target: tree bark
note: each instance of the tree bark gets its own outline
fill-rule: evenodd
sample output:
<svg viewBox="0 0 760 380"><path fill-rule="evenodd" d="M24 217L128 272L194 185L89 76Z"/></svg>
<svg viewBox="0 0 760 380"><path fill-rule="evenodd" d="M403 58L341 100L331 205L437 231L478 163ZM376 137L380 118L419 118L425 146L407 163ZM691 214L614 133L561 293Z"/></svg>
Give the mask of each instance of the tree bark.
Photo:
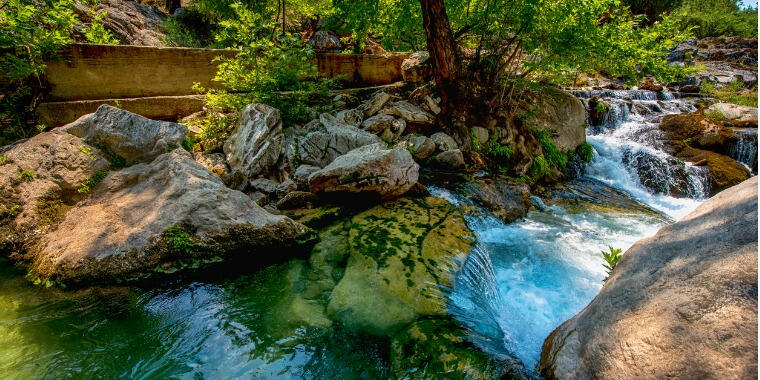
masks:
<svg viewBox="0 0 760 380"><path fill-rule="evenodd" d="M451 114L460 98L459 88L457 83L459 71L459 59L457 53L455 39L451 29L443 0L420 0L423 19L423 25L426 33L427 49L430 55L431 67L441 99L439 119L448 130L452 128L464 151L470 151L471 143L466 125L453 128Z"/></svg>

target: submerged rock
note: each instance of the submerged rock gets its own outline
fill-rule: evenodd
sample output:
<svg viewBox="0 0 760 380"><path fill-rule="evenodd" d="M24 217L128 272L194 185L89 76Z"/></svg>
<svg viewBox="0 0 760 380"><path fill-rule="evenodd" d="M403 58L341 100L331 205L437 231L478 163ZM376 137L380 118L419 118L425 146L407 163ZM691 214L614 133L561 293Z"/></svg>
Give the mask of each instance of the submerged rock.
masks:
<svg viewBox="0 0 760 380"><path fill-rule="evenodd" d="M224 144L224 150L227 160L232 170L239 170L249 178L253 178L259 174L268 171L277 161L283 149L285 137L282 128L282 121L278 110L265 104L250 104L242 112L238 125Z"/></svg>
<svg viewBox="0 0 760 380"><path fill-rule="evenodd" d="M99 107L95 113L83 116L77 120L65 126L61 127L61 131L80 137L89 144L105 150L121 158L129 164L139 162L148 162L172 149L180 147L188 131L186 126L169 122L152 120L124 110L104 104Z"/></svg>
<svg viewBox="0 0 760 380"><path fill-rule="evenodd" d="M550 203L561 205L570 212L585 212L591 210L606 213L629 213L650 215L657 218L667 218L661 213L634 199L627 193L590 177L582 177L565 182L550 192Z"/></svg>
<svg viewBox="0 0 760 380"><path fill-rule="evenodd" d="M525 216L530 208L531 204L530 197L530 187L524 183L512 181L501 177L493 179L475 180L466 183L461 190L466 197L474 201L489 210L506 223L512 222Z"/></svg>
<svg viewBox="0 0 760 380"><path fill-rule="evenodd" d="M489 356L480 350L467 340L467 332L456 324L453 320L445 318L431 318L414 322L394 336L391 345L391 377L399 379L424 379L439 378L476 379L521 378L525 370L514 363L500 361Z"/></svg>
<svg viewBox="0 0 760 380"><path fill-rule="evenodd" d="M315 193L359 193L375 195L380 199L389 199L397 197L403 194L413 186L418 180L419 167L407 150L400 148L386 149L384 143L363 146L337 158L324 168L310 175L309 180L311 191Z"/></svg>
<svg viewBox="0 0 760 380"><path fill-rule="evenodd" d="M539 370L548 379L688 378L754 378L757 374L757 227L757 176L725 191L710 199L677 223L662 228L655 236L641 240L626 252L598 295L585 309L551 333L544 344Z"/></svg>
<svg viewBox="0 0 760 380"><path fill-rule="evenodd" d="M310 230L286 217L272 215L263 210L245 194L227 188L220 179L192 159L187 152L176 150L160 156L150 164L138 164L109 174L100 185L92 189L89 197L67 212L55 229L42 237L32 256L32 272L41 279L70 284L110 283L146 277L158 273L169 272L233 258L244 258L254 262L271 262L279 260L272 250L292 247L310 236Z"/></svg>
<svg viewBox="0 0 760 380"><path fill-rule="evenodd" d="M470 251L473 237L460 212L456 207L441 199L429 197L424 199L406 198L377 206L351 218L348 244L350 255L344 275L331 294L327 314L350 329L376 335L390 335L422 315L445 315L446 305L440 289L450 285L464 258Z"/></svg>

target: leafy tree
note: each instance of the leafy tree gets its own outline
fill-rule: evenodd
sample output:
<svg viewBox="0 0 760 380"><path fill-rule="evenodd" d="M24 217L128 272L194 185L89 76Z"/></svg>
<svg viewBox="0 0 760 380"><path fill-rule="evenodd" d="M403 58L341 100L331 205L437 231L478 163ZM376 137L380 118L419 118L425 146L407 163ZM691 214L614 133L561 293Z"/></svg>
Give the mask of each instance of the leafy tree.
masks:
<svg viewBox="0 0 760 380"><path fill-rule="evenodd" d="M678 28L693 28L695 35L700 38L726 36L739 36L747 38L758 38L758 16L757 9L742 9L739 0L684 0L682 6L675 10L672 16Z"/></svg>

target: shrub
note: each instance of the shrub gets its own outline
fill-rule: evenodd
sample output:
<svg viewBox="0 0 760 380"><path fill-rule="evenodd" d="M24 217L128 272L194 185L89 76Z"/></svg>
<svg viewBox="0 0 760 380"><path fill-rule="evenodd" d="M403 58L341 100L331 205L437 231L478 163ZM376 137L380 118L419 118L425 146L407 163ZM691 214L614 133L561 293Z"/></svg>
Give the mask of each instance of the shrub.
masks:
<svg viewBox="0 0 760 380"><path fill-rule="evenodd" d="M681 6L673 12L672 17L678 24L681 29L686 30L691 29L698 38L728 36L739 36L747 38L757 38L758 34L757 24L758 20L757 9L742 9L738 0L685 0Z"/></svg>
<svg viewBox="0 0 760 380"><path fill-rule="evenodd" d="M191 240L191 235L181 224L175 224L170 227L164 232L164 236L166 237L169 248L174 254L189 254L194 245L194 244Z"/></svg>
<svg viewBox="0 0 760 380"><path fill-rule="evenodd" d="M103 18L107 16L107 12L100 12L95 15L89 26L85 26L83 29L83 33L88 42L96 44L105 44L110 45L119 44L120 42L113 34L112 32L106 29L100 22Z"/></svg>
<svg viewBox="0 0 760 380"><path fill-rule="evenodd" d="M586 142L584 142L579 145L576 149L576 154L587 163L591 161L593 157L593 151L594 153L593 147L592 145Z"/></svg>
<svg viewBox="0 0 760 380"><path fill-rule="evenodd" d="M602 256L606 263L604 267L607 271L609 276L612 272L622 257L622 249L617 249L612 247L608 245L609 251L601 251Z"/></svg>

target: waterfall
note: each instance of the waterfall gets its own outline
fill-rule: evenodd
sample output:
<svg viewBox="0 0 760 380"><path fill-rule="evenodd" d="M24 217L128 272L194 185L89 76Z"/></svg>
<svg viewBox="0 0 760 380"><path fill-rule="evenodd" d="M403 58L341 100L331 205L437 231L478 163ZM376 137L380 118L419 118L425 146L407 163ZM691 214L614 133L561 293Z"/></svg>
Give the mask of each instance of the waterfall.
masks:
<svg viewBox="0 0 760 380"><path fill-rule="evenodd" d="M739 136L738 140L731 147L729 154L734 159L748 167L755 176L758 168L757 145L758 145L757 132L756 128L748 129L735 129L735 133Z"/></svg>

